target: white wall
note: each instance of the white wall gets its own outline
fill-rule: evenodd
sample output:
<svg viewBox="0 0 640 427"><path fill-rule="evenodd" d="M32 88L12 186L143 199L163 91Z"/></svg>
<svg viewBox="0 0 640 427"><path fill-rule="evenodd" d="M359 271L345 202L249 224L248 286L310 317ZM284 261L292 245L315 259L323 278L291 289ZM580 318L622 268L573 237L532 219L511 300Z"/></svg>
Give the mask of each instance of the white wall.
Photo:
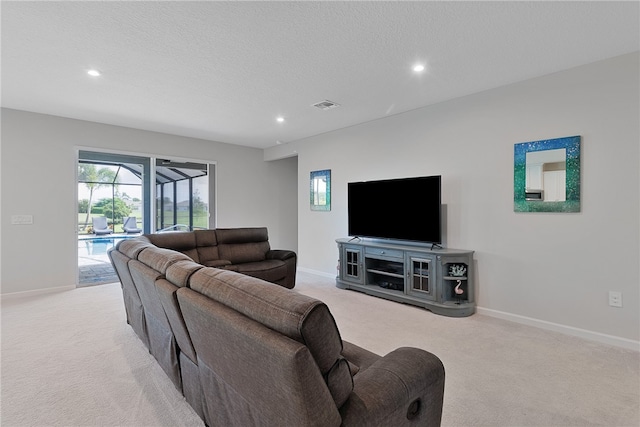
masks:
<svg viewBox="0 0 640 427"><path fill-rule="evenodd" d="M443 179L442 200L447 206L446 247L475 250L477 266L477 302L484 312L513 319L527 319L635 341L639 341L639 258L639 124L639 57L636 53L554 74L306 139L267 150L265 158L277 158L297 151L299 172L299 267L335 276L337 255L335 239L347 235L346 190L349 181L441 174ZM513 150L516 143L574 135L582 135L582 209L580 213L515 213L513 209ZM308 205L308 172L320 169L332 169L332 212L312 212ZM623 292L624 308L608 307L608 290ZM392 208L411 209L412 201Z"/></svg>
<svg viewBox="0 0 640 427"><path fill-rule="evenodd" d="M639 55L632 54L558 73L276 147L264 151L219 143L11 110L2 109L1 184L1 293L74 285L76 281L75 233L75 146L216 161L218 173L218 226L268 225L273 247L295 249L297 223L299 267L334 277L337 258L335 238L346 236L346 185L349 181L439 174L443 175L443 201L447 206L446 246L476 250L478 306L487 313L534 320L638 342L640 313L639 106ZM513 147L514 143L572 135L582 135L582 212L573 214L513 213ZM332 169L332 209L329 213L309 210L309 171ZM623 292L624 308L612 308L606 304L609 289ZM16 214L34 214L33 226L10 225L10 216Z"/></svg>
<svg viewBox="0 0 640 427"><path fill-rule="evenodd" d="M1 293L8 293L76 285L77 280L76 235L76 147L85 147L131 153L195 159L216 163L217 177L217 227L268 226L272 247L297 250L296 188L297 162L295 158L264 162L262 150L214 142L6 109L2 109L2 155L1 160L2 208L1 222L2 248ZM33 225L11 225L11 215L30 214L34 219Z"/></svg>

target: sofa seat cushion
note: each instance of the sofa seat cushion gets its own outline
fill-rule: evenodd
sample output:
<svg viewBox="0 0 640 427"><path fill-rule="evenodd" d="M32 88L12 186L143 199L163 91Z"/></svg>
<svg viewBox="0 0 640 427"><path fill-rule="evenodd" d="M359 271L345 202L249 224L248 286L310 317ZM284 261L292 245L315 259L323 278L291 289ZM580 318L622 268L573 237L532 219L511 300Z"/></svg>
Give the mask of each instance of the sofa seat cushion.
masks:
<svg viewBox="0 0 640 427"><path fill-rule="evenodd" d="M201 262L201 264L207 267L222 268L231 265L231 262L227 260L211 260L209 261Z"/></svg>
<svg viewBox="0 0 640 427"><path fill-rule="evenodd" d="M223 268L227 270L238 272L247 275L255 277L271 282L276 282L287 276L287 266L282 260L264 260L264 261L243 263L241 264L234 264L217 268Z"/></svg>
<svg viewBox="0 0 640 427"><path fill-rule="evenodd" d="M381 358L381 356L348 342L343 340L343 349L342 354L349 363L350 370L352 375L356 376L360 370L365 370L367 369Z"/></svg>

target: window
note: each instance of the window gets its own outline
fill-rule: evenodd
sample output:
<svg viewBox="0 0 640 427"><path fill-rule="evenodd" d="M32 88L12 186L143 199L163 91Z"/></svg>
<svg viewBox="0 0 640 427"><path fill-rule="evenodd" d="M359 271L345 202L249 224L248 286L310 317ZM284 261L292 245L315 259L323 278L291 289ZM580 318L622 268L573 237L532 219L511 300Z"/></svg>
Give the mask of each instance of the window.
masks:
<svg viewBox="0 0 640 427"><path fill-rule="evenodd" d="M208 188L209 179L208 164L184 162L176 162L169 160L157 159L156 164L156 231L181 230L192 230L196 228L209 228L209 193Z"/></svg>

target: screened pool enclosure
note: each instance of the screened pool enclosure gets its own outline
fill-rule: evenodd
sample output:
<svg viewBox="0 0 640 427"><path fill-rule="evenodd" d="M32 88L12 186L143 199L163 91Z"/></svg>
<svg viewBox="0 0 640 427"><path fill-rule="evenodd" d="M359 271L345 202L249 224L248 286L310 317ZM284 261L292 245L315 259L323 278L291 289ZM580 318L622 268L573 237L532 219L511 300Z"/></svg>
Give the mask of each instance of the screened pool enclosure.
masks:
<svg viewBox="0 0 640 427"><path fill-rule="evenodd" d="M78 201L77 218L79 282L81 286L116 281L107 256L107 250L122 239L134 237L142 233L188 230L209 227L209 165L205 163L186 162L93 152L80 151L78 163ZM94 218L105 217L108 230L94 230ZM132 231L131 223L138 229ZM126 220L127 227L123 227Z"/></svg>
<svg viewBox="0 0 640 427"><path fill-rule="evenodd" d="M124 218L132 216L136 218L140 227L146 232L151 232L150 209L146 209L145 197L150 190L144 190L145 165L140 163L88 160L80 158L78 166L78 234L93 234L92 217L104 216L114 233L124 232L123 227ZM155 168L155 214L153 232L176 229L189 230L199 228L209 228L209 196L208 185L209 181L207 164L189 163L158 159Z"/></svg>

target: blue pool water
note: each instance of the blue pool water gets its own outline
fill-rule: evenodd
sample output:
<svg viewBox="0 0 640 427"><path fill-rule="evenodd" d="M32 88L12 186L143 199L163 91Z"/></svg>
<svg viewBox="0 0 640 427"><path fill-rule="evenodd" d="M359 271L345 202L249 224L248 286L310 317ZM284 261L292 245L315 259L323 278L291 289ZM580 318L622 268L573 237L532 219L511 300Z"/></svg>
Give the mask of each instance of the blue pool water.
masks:
<svg viewBox="0 0 640 427"><path fill-rule="evenodd" d="M78 240L78 252L79 256L106 255L109 249L113 248L119 241L127 239L132 237L118 236L114 236L112 237L100 237L82 238Z"/></svg>

